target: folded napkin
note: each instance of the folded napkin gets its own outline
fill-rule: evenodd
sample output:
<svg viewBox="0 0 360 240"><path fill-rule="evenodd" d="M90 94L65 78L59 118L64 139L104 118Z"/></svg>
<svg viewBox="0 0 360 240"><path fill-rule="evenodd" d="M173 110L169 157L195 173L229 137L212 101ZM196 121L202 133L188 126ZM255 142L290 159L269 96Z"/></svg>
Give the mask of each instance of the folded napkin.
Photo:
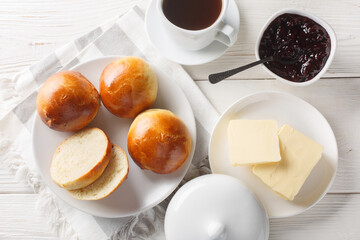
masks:
<svg viewBox="0 0 360 240"><path fill-rule="evenodd" d="M173 194L161 203L151 209L132 217L113 219L95 217L73 208L55 196L43 182L34 168L34 163L31 146L32 125L36 111L36 98L38 89L48 77L62 69L69 69L80 63L91 59L109 55L132 55L141 57L147 60L151 65L158 66L181 87L191 105L196 119L197 131L196 151L190 168L180 186L192 178L210 172L208 164L207 151L209 135L219 115L194 82L181 66L165 59L149 44L144 26L144 5L135 7L119 18L98 28L68 44L34 65L15 76L12 80L4 80L1 84L2 88L0 92L1 103L0 128L1 135L0 142L0 153L1 163L6 165L15 171L17 179L28 182L39 195L38 207L45 211L54 230L62 239L84 239L88 240L113 239L164 239L163 222L167 205Z"/></svg>

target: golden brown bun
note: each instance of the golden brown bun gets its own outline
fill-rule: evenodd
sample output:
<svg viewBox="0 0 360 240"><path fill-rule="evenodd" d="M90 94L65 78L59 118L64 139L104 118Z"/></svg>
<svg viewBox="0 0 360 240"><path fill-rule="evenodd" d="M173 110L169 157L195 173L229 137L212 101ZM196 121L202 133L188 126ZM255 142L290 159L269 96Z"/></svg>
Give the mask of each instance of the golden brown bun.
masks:
<svg viewBox="0 0 360 240"><path fill-rule="evenodd" d="M51 76L42 86L37 96L36 105L39 116L46 125L55 130L62 131L76 131L81 129L88 125L95 117L100 107L100 99L99 94L94 86L81 74L75 71L62 71Z"/></svg>
<svg viewBox="0 0 360 240"><path fill-rule="evenodd" d="M141 112L151 107L155 101L158 87L156 75L150 65L140 58L130 56L118 59L109 64L103 71L100 80L100 93L102 101L106 108L116 116L124 118L133 118Z"/></svg>
<svg viewBox="0 0 360 240"><path fill-rule="evenodd" d="M144 112L137 116L130 127L127 142L128 152L137 165L138 165L143 169L147 169L160 174L166 174L171 173L178 169L186 160L191 150L191 136L186 126L181 119L171 112L167 110L157 109L152 109Z"/></svg>

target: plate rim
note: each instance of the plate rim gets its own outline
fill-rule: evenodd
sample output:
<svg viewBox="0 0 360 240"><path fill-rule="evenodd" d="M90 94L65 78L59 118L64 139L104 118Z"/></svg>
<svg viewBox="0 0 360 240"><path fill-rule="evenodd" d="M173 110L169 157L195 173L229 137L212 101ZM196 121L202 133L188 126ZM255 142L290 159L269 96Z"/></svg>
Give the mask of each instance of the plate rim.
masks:
<svg viewBox="0 0 360 240"><path fill-rule="evenodd" d="M335 144L336 158L336 163L333 174L326 188L317 200L307 207L298 212L293 214L289 214L278 216L271 216L267 213L269 219L277 219L290 217L298 215L305 212L313 207L323 199L330 189L334 183L338 168L339 156L338 147L335 135L331 127L331 126L327 120L319 110L311 104L299 97L292 94L286 92L276 91L260 91L248 94L240 98L233 103L228 107L226 109L221 115L217 121L211 133L208 147L209 163L210 169L212 174L222 174L229 175L224 173L214 173L212 168L211 159L211 151L214 133L219 124L232 108L244 101L251 98L261 95L270 94L280 95L292 98L297 100L315 110L326 123L331 131L331 136L333 139ZM249 190L253 192L252 188ZM245 181L238 179L243 182ZM261 203L261 199L259 198L259 199Z"/></svg>
<svg viewBox="0 0 360 240"><path fill-rule="evenodd" d="M172 194L181 183L189 169L193 159L196 147L197 134L197 130L195 118L191 105L185 94L178 84L171 78L169 79L177 86L183 95L190 110L191 114L190 118L193 126L194 126L194 133L193 131L194 138L192 141L194 145L186 161L190 161L184 172L179 180L179 182L170 188L163 197L145 207L142 207L136 211L130 213L119 215L111 215L111 216L104 214L94 214L93 212L86 210L78 208L80 207L75 206L63 198L59 193L55 191L47 184L46 179L38 163L37 156L35 149L35 128L37 120L42 121L37 113L37 111L35 108L35 113L33 118L33 122L31 128L31 145L33 160L37 173L41 176L43 182L50 190L56 196L62 201L73 208L85 213L89 214L93 216L113 219L114 218L120 218L134 216L152 208L159 204ZM62 71L73 70L84 65L94 62L114 58L120 58L126 55L106 55L108 56L95 57L83 62L79 63L72 67L68 69L61 69L55 72L54 74ZM152 66L152 63L146 59L143 60ZM38 87L40 88L45 82Z"/></svg>

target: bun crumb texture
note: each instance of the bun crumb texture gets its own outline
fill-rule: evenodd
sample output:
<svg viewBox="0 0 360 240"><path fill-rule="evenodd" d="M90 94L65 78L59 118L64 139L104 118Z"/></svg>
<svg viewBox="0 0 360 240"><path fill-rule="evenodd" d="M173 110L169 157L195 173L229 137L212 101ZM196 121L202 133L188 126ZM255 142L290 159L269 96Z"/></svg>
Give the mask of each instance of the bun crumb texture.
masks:
<svg viewBox="0 0 360 240"><path fill-rule="evenodd" d="M70 190L69 192L71 196L77 199L84 200L98 200L106 197L113 193L126 179L128 174L129 169L128 160L126 155L124 151L117 145L113 144L112 149L110 160L108 165L102 175L93 183L83 188L75 190Z"/></svg>
<svg viewBox="0 0 360 240"><path fill-rule="evenodd" d="M88 186L101 176L109 162L111 154L111 144L108 138L104 132L97 128L87 128L76 133L64 141L57 149L54 154L50 168L50 173L53 180L59 186L69 190L79 189Z"/></svg>

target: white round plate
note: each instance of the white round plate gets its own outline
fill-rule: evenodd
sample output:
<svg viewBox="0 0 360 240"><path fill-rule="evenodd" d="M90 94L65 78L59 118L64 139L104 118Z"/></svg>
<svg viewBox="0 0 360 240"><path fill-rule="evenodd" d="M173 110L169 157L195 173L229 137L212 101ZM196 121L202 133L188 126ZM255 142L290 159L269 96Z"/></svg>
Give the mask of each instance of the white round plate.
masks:
<svg viewBox="0 0 360 240"><path fill-rule="evenodd" d="M247 185L252 190L262 203L270 218L276 218L292 216L301 213L315 205L326 194L333 182L337 168L338 154L336 139L330 126L327 121L320 112L311 105L303 100L290 94L275 92L261 92L242 98L226 110L220 118L215 127L211 137L209 149L209 159L212 172L217 173L230 175L239 179ZM322 158L314 168L301 189L293 201L288 201L283 199L275 194L258 178L252 172L250 166L243 166L233 167L230 163L228 149L227 126L231 119L273 119L278 121L279 127L286 123L298 130L322 145L324 148Z"/></svg>
<svg viewBox="0 0 360 240"><path fill-rule="evenodd" d="M58 186L52 181L49 170L53 154L60 143L73 134L55 131L47 127L37 115L35 119L33 129L33 149L36 163L41 174L45 182L53 192L70 205L83 211L96 216L113 218L132 215L148 209L159 203L167 197L178 185L183 178L191 162L194 153L196 138L196 127L193 113L188 101L183 93L173 80L168 78L159 68L153 66L157 75L159 88L156 101L152 108L161 108L170 110L180 117L184 122L188 128L192 138L192 149L186 162L176 171L170 174L160 175L147 170L141 170L132 160L127 151L127 135L132 119L122 119L112 114L102 105L96 118L91 122L89 126L98 127L104 131L109 137L112 142L120 146L127 154L129 161L129 172L127 180L112 194L108 197L97 201L87 201L77 200L73 198L63 189ZM72 69L83 74L98 90L100 76L104 68L111 62L120 57L112 56L92 60L79 65Z"/></svg>
<svg viewBox="0 0 360 240"><path fill-rule="evenodd" d="M206 63L214 60L224 54L229 47L217 41L215 41L208 46L200 50L196 51L192 51L183 49L179 47L174 43L170 40L165 31L159 17L157 13L156 0L152 0L147 9L145 19L145 26L148 37L153 45L163 56L172 61L185 65L197 65ZM225 21L235 28L235 31L239 32L238 31L240 23L240 17L239 13L238 8L234 0L229 0L229 3L227 11L225 14Z"/></svg>

